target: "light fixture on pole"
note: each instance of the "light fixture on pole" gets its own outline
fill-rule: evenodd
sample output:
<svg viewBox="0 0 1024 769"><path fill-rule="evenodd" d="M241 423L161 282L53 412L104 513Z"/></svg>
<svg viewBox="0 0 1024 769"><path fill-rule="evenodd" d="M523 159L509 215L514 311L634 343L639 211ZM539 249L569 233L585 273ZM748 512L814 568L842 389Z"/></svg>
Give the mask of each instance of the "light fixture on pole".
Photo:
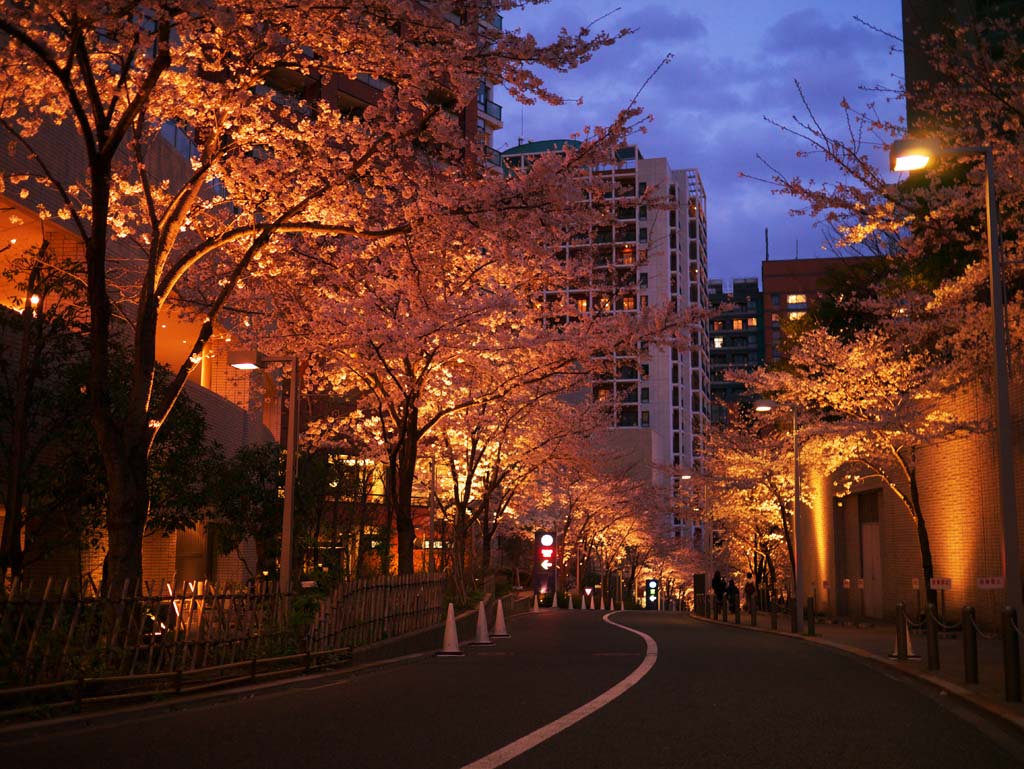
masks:
<svg viewBox="0 0 1024 769"><path fill-rule="evenodd" d="M292 587L292 572L295 484L297 461L297 442L299 426L298 411L298 394L301 387L299 365L297 356L275 357L266 356L253 349L228 351L228 365L243 370L264 369L268 364L277 363L290 364L291 382L289 396L288 432L286 444L286 459L280 571L279 580L279 590L282 595L290 595Z"/></svg>
<svg viewBox="0 0 1024 769"><path fill-rule="evenodd" d="M1016 497L1014 477L1013 448L1004 318L1000 234L998 203L994 185L994 166L992 148L986 145L946 148L931 140L904 138L893 143L890 154L890 164L893 171L910 171L926 168L935 157L983 155L984 160L987 243L990 274L990 289L997 442L999 495L1002 524L1002 559L1007 604L1015 609L1019 622L1023 614Z"/></svg>
<svg viewBox="0 0 1024 769"><path fill-rule="evenodd" d="M791 533L791 544L793 563L794 603L795 601L794 628L795 632L802 633L803 629L803 618L804 594L801 576L798 540L801 519L800 510L800 473L797 409L792 406L793 470L794 492L793 519ZM772 401L763 399L755 401L754 410L761 413L771 412L779 405Z"/></svg>

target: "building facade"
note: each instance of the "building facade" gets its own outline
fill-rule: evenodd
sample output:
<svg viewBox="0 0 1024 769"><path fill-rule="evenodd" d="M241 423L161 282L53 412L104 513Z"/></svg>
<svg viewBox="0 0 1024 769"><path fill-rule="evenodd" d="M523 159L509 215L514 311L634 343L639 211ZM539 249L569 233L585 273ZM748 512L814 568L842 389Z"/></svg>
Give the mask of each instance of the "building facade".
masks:
<svg viewBox="0 0 1024 769"><path fill-rule="evenodd" d="M619 149L615 166L591 170L611 182L611 199L617 210L615 223L565 245L567 258L571 248L591 251L594 267L590 283L563 287L555 292L584 311L635 313L644 308L674 305L678 311L705 310L708 305L706 195L697 169L673 170L665 158L645 159L635 146ZM688 470L700 465L704 436L711 409L710 365L706 320L693 322L688 346L646 346L615 361L614 375L595 384L593 396L611 403L615 411L614 443L635 453L640 464L648 466L654 484L670 490L679 467ZM531 157L561 148L566 141L527 143L502 152L503 163L512 169L529 164ZM667 522L676 537L681 537L692 524L667 511Z"/></svg>
<svg viewBox="0 0 1024 769"><path fill-rule="evenodd" d="M757 277L735 278L730 286L720 279L710 279L708 294L711 315L710 326L711 420L717 422L725 421L728 404L736 402L744 395L745 389L742 384L726 381L726 372L731 369L750 370L763 364L765 350L762 329L764 313L763 295Z"/></svg>

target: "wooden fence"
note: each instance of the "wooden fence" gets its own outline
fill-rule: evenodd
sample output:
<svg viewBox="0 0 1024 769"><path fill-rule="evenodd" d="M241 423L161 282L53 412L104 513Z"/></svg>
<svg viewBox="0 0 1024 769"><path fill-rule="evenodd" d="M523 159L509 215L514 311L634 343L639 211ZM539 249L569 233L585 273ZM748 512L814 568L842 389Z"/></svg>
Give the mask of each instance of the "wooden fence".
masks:
<svg viewBox="0 0 1024 769"><path fill-rule="evenodd" d="M444 621L446 612L445 591L446 577L442 574L413 574L367 579L338 585L327 599L321 602L315 619L311 625L307 636L309 651L323 651L344 646L356 648L432 626Z"/></svg>
<svg viewBox="0 0 1024 769"><path fill-rule="evenodd" d="M50 579L40 595L16 580L8 594L0 593L0 688L50 685L75 681L80 691L83 679L174 676L180 690L182 674L214 668L234 669L256 661L302 658L304 667L311 667L311 654L320 659L332 652L342 652L444 621L444 575L411 575L364 580L339 585L329 596L310 594L283 597L267 587L220 591L211 583L198 582L176 585L124 585L121 590L103 595L80 595L67 580L60 588Z"/></svg>

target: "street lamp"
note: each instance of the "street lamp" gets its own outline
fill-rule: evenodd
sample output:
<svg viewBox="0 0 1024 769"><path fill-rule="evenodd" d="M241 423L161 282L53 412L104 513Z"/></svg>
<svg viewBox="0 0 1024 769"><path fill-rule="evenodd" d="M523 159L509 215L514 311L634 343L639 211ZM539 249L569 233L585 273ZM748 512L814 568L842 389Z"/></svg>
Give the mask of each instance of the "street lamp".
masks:
<svg viewBox="0 0 1024 769"><path fill-rule="evenodd" d="M995 383L999 494L1002 523L1002 560L1007 604L1016 610L1018 622L1022 616L1022 591L1018 545L1018 530L1014 474L1012 433L1004 320L999 214L994 182L994 168L992 148L986 145L946 148L931 140L905 138L894 142L890 154L890 163L893 171L909 171L926 168L934 157L980 155L984 156L986 217L990 279L994 379Z"/></svg>
<svg viewBox="0 0 1024 769"><path fill-rule="evenodd" d="M793 563L794 600L795 604L794 623L794 632L803 633L803 605L804 601L803 588L800 577L798 538L801 517L800 512L800 474L797 409L792 406L793 465L794 493L793 522L791 533L791 544ZM770 412L779 405L769 400L762 400L755 401L754 408L756 412L765 413Z"/></svg>
<svg viewBox="0 0 1024 769"><path fill-rule="evenodd" d="M289 397L289 412L287 441L281 552L281 563L279 579L279 590L282 595L291 594L293 542L295 486L297 451L297 438L299 427L298 410L298 393L300 389L300 370L297 356L275 357L266 356L253 349L228 351L228 364L235 368L249 371L263 368L272 363L290 363L291 383Z"/></svg>

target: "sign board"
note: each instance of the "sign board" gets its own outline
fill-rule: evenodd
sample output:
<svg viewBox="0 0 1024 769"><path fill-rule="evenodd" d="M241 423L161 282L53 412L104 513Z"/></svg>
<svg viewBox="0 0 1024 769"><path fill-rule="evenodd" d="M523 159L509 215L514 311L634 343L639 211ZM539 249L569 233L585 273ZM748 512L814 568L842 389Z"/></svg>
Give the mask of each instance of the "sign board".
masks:
<svg viewBox="0 0 1024 769"><path fill-rule="evenodd" d="M952 578L934 578L934 577L929 580L929 589L942 591L952 589Z"/></svg>
<svg viewBox="0 0 1024 769"><path fill-rule="evenodd" d="M920 586L919 578L913 576L912 581L912 589L916 591L917 590L919 590Z"/></svg>
<svg viewBox="0 0 1024 769"><path fill-rule="evenodd" d="M864 580L864 578L858 578L857 581L857 588L861 590L863 590L865 585Z"/></svg>
<svg viewBox="0 0 1024 769"><path fill-rule="evenodd" d="M849 578L844 578L842 584L843 588L846 589L850 589L851 587L851 579Z"/></svg>
<svg viewBox="0 0 1024 769"><path fill-rule="evenodd" d="M1004 577L1001 576L997 577L977 577L977 586L979 590L988 590L1005 589L1005 581Z"/></svg>

